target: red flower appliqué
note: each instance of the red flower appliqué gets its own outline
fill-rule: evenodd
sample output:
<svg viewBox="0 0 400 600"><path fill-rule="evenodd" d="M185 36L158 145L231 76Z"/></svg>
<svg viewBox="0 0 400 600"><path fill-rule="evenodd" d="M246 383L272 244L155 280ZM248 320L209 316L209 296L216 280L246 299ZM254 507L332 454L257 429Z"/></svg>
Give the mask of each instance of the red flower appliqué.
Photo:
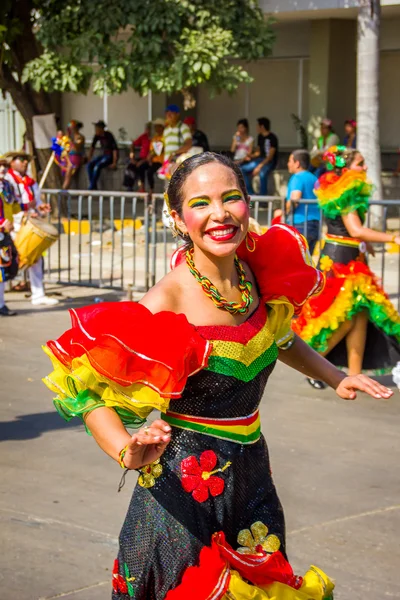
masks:
<svg viewBox="0 0 400 600"><path fill-rule="evenodd" d="M181 465L181 469L182 477L181 481L183 487L186 492L192 493L193 498L200 503L205 501L209 498L209 494L214 497L220 495L224 491L225 483L222 478L215 476L216 473L225 471L231 464L230 460L221 468L215 469L217 462L217 457L214 451L210 450L206 450L200 456L199 463L195 456L190 456L182 460Z"/></svg>
<svg viewBox="0 0 400 600"><path fill-rule="evenodd" d="M119 563L118 559L114 559L114 564L112 576L112 583L113 589L115 593L124 593L124 594L128 593L127 585L125 580L123 576L119 572Z"/></svg>

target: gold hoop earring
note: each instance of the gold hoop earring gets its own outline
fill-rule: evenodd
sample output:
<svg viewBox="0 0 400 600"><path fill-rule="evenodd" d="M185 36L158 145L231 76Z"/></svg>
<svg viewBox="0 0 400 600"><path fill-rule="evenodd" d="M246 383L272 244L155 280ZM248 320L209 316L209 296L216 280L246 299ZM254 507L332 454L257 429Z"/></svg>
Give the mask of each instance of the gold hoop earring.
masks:
<svg viewBox="0 0 400 600"><path fill-rule="evenodd" d="M245 241L246 247L249 252L254 252L256 248L256 242L254 238L252 236L250 232L247 232L245 239Z"/></svg>

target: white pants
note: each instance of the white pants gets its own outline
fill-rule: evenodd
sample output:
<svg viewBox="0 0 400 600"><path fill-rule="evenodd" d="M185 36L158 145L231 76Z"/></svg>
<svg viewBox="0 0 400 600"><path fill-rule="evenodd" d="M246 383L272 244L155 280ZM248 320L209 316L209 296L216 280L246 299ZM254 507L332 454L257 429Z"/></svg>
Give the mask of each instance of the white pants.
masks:
<svg viewBox="0 0 400 600"><path fill-rule="evenodd" d="M5 293L5 282L0 282L0 308L2 308L5 304L4 291Z"/></svg>
<svg viewBox="0 0 400 600"><path fill-rule="evenodd" d="M30 282L31 290L31 300L34 300L44 296L45 294L43 282L43 275L44 277L43 268L43 261L41 257L37 262L28 269L28 273Z"/></svg>

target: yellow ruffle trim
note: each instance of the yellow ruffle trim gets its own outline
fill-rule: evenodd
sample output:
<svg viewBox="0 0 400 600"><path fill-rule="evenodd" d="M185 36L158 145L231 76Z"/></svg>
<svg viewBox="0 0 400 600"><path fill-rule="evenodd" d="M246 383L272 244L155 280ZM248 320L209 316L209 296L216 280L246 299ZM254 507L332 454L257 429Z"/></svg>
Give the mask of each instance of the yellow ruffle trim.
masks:
<svg viewBox="0 0 400 600"><path fill-rule="evenodd" d="M291 328L291 323L294 312L293 305L284 297L277 299L268 301L267 305L268 311L268 329L272 334L278 347L282 347L289 343L293 338L294 334Z"/></svg>
<svg viewBox="0 0 400 600"><path fill-rule="evenodd" d="M89 390L99 396L104 405L111 408L117 407L132 412L141 418L146 418L154 408L163 412L168 410L170 399L161 397L159 393L147 385L142 383L134 384L128 387L120 386L104 377L94 369L85 355L73 360L71 371L61 364L47 347L43 347L44 352L48 355L52 362L54 370L43 381L47 387L58 395L57 400L62 404L64 399L76 397L80 391Z"/></svg>
<svg viewBox="0 0 400 600"><path fill-rule="evenodd" d="M361 273L353 276L346 276L343 280L343 284L340 292L329 308L316 318L308 317L307 312L307 306L305 309L305 315L307 319L307 324L302 330L297 332L305 342L309 342L324 329L336 330L345 321L353 306L355 301L354 294L358 293L363 296L372 303L379 304L392 322L396 323L400 323L400 317L392 303L382 293L376 286L370 276ZM296 322L293 322L293 327L296 332Z"/></svg>
<svg viewBox="0 0 400 600"><path fill-rule="evenodd" d="M227 594L223 595L223 600L321 600L332 597L334 587L333 583L326 574L315 566L311 566L303 578L302 586L297 590L282 583L276 582L263 588L246 583L236 571L231 571L231 578Z"/></svg>

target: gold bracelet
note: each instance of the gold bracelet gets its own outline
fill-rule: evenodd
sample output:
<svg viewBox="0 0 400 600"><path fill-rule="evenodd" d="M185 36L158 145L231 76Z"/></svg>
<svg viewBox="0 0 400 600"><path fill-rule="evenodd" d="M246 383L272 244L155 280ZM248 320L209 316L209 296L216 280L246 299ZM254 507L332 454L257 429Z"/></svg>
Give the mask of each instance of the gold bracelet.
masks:
<svg viewBox="0 0 400 600"><path fill-rule="evenodd" d="M123 460L128 448L128 445L126 445L119 453L118 457L118 461L121 467L121 468L125 469L127 468L124 463Z"/></svg>
<svg viewBox="0 0 400 600"><path fill-rule="evenodd" d="M391 243L395 243L395 240L397 236L396 234L393 234L391 239Z"/></svg>

